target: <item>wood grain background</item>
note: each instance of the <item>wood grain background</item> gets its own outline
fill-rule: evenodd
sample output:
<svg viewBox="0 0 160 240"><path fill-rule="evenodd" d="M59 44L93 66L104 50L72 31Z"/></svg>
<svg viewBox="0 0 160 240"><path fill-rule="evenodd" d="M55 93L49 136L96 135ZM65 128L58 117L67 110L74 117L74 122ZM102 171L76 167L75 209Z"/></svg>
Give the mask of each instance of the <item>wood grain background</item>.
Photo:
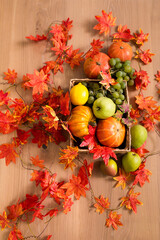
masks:
<svg viewBox="0 0 160 240"><path fill-rule="evenodd" d="M74 26L72 30L73 38L71 42L75 48L80 48L82 52L87 50L93 38L99 38L97 31L93 31L93 26L96 24L95 15L101 15L102 8L108 13L112 10L113 16L117 17L117 24L127 25L133 33L141 28L145 33L149 33L149 41L145 44L144 48L149 49L156 54L153 58L153 62L143 68L149 74L151 83L145 95L153 95L155 100L159 100L156 92L154 76L160 68L160 49L159 45L160 33L160 0L45 0L0 0L0 68L1 80L3 76L3 72L9 68L17 70L20 79L25 73L33 73L33 70L42 67L45 61L52 58L50 53L46 52L46 44L42 42L34 43L27 41L24 37L30 35L43 34L51 23L69 18L73 20ZM138 207L137 215L126 210L120 210L119 213L123 214L122 221L124 226L115 231L104 227L106 215L99 215L93 211L89 211L90 199L90 193L79 201L75 201L71 211L67 215L61 214L53 219L45 231L39 239L44 240L48 234L53 234L53 240L85 240L89 239L96 240L127 240L149 240L151 239L156 240L160 239L160 204L159 206L160 192L159 155L148 158L147 167L152 172L151 181L145 184L143 188L137 187L137 191L141 192L139 199L143 202L143 206ZM13 204L19 200L23 200L26 193L30 194L39 193L34 184L29 180L31 172L24 169L19 161L6 167L5 162L2 158L0 161L0 214L9 205ZM63 166L58 164L59 152L59 148L54 145L50 145L47 150L40 150L35 146L28 144L23 151L23 160L27 162L31 155L39 154L40 159L45 159L46 164L54 171L58 173L59 179L68 179L72 174L70 170L64 171ZM124 192L120 189L113 188L115 182L106 177L105 179L100 173L94 173L91 181L96 195L102 194L110 199L113 208L117 205L119 198L123 196ZM62 85L66 90L69 86L69 82L71 78L83 78L84 76L82 65L72 71L66 66L64 74L57 74L54 78L56 85ZM31 230L24 223L20 227L24 236L37 235L43 230L44 222L38 221L30 225ZM158 137L154 132L150 132L147 142L147 148L152 152L157 151L160 146ZM13 135L0 136L0 143L8 143ZM9 231L5 230L0 233L0 240L7 239ZM132 101L135 95L135 91L130 91L130 97ZM88 155L83 156L90 161L93 159ZM104 47L107 49L108 45L107 39ZM13 98L17 93L12 93ZM26 94L25 99L30 98ZM50 201L49 206L53 206ZM37 239L33 237L29 239Z"/></svg>

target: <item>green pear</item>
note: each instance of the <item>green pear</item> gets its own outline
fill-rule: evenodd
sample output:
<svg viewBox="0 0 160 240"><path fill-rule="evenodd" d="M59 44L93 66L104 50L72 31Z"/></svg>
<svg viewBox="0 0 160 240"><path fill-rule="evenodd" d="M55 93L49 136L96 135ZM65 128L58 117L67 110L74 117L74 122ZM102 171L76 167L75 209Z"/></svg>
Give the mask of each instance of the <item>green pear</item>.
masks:
<svg viewBox="0 0 160 240"><path fill-rule="evenodd" d="M137 153L133 152L127 152L122 158L122 165L126 173L132 172L137 170L139 167L141 163L141 159L139 155Z"/></svg>
<svg viewBox="0 0 160 240"><path fill-rule="evenodd" d="M139 124L132 126L131 129L131 144L132 148L136 149L141 147L143 145L147 138L147 132L146 128Z"/></svg>

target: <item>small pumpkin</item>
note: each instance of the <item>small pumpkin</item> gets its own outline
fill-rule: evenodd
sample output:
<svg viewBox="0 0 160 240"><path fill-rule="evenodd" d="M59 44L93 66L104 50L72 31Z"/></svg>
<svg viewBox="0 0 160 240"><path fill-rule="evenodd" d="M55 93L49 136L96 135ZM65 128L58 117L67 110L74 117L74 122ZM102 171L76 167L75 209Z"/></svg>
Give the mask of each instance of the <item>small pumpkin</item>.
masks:
<svg viewBox="0 0 160 240"><path fill-rule="evenodd" d="M129 44L122 41L119 41L112 43L108 50L108 54L110 57L111 58L118 58L123 62L127 60L131 60L133 55L132 47Z"/></svg>
<svg viewBox="0 0 160 240"><path fill-rule="evenodd" d="M109 63L110 58L109 57L107 54L100 52L99 53L93 56L93 58L90 57L85 60L84 65L84 71L86 75L89 78L93 78L91 79L97 78L101 71L104 70L104 71L109 69L110 68Z"/></svg>
<svg viewBox="0 0 160 240"><path fill-rule="evenodd" d="M125 138L125 128L124 124L123 124L115 118L114 117L110 117L108 118L103 120L99 120L97 127L97 132L96 130L97 138L101 144L106 146L109 147L114 147L112 148L118 147L122 144Z"/></svg>
<svg viewBox="0 0 160 240"><path fill-rule="evenodd" d="M71 116L68 122L69 129L74 136L80 138L81 138L86 135L89 134L88 127L89 123L95 121L95 116L94 118L93 113L90 107L86 106L77 106L71 110Z"/></svg>

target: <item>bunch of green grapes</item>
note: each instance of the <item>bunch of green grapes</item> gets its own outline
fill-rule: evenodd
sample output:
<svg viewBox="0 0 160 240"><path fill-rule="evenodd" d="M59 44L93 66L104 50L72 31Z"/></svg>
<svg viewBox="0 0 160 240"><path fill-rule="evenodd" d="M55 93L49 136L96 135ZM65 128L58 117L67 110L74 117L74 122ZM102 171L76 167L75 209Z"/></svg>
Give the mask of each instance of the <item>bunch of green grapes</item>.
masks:
<svg viewBox="0 0 160 240"><path fill-rule="evenodd" d="M131 65L131 61L128 60L124 62L120 62L122 61L118 58L111 58L109 62L109 63L111 67L111 74L114 79L116 79L116 81L120 83L124 81L126 81L128 86L132 86L134 85L134 81L135 77L134 74L135 70Z"/></svg>

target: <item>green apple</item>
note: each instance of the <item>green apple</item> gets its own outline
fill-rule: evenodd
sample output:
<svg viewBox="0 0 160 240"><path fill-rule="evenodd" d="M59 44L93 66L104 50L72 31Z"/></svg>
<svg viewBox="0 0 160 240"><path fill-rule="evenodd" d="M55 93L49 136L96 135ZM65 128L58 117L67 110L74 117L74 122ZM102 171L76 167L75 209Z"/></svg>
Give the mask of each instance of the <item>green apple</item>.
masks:
<svg viewBox="0 0 160 240"><path fill-rule="evenodd" d="M93 112L96 118L101 119L105 119L109 117L113 116L116 110L116 106L114 102L109 98L105 97L101 97L99 98L94 101L92 109L93 109Z"/></svg>
<svg viewBox="0 0 160 240"><path fill-rule="evenodd" d="M117 170L118 170L117 164L114 160L110 158L107 166L106 166L104 161L101 162L100 167L101 170L104 175L115 176L117 174Z"/></svg>
<svg viewBox="0 0 160 240"><path fill-rule="evenodd" d="M147 138L147 132L146 128L139 124L132 126L131 129L131 146L135 149L136 149L142 146L146 140Z"/></svg>
<svg viewBox="0 0 160 240"><path fill-rule="evenodd" d="M136 171L140 165L141 164L141 160L140 156L137 153L133 152L129 152L125 154L122 158L122 165L126 173Z"/></svg>

